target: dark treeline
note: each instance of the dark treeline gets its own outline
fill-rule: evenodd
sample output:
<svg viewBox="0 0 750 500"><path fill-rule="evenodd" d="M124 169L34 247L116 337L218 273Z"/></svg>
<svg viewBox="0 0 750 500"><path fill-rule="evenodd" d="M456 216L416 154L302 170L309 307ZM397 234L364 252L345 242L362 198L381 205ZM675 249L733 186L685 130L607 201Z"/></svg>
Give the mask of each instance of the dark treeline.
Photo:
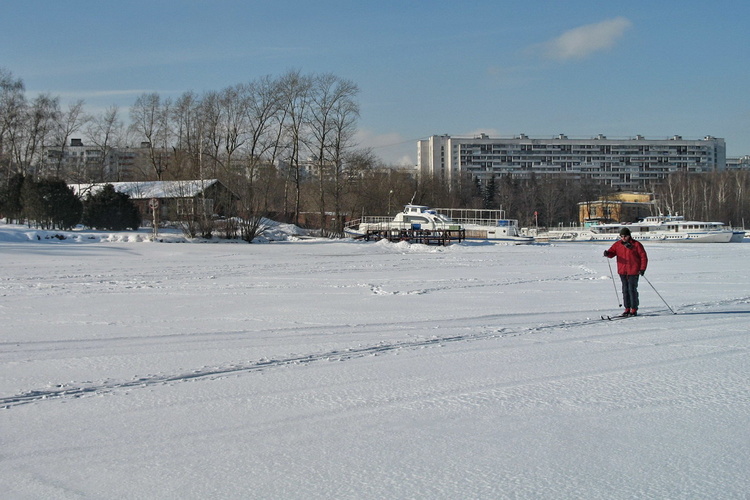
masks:
<svg viewBox="0 0 750 500"><path fill-rule="evenodd" d="M522 225L554 226L578 221L578 203L611 194L612 188L584 180L542 176L525 179L498 177L481 185L469 178L449 187L440 179L418 179L411 171L385 166L372 150L359 147L355 140L359 110L357 84L332 74L304 74L294 70L278 77L269 76L200 95L189 91L172 100L153 92L139 96L131 106L126 127L119 108L113 106L96 115L86 115L82 100L62 108L59 98L45 93L28 100L22 81L0 67L0 192L9 192L14 176L78 183L111 182L126 180L177 180L218 178L239 198L236 214L255 221L260 216L318 225L324 234L340 234L346 218L394 213L409 201L439 207L504 209L508 218L517 218ZM747 176L745 172L724 172L712 174L670 177L664 185L650 188L657 194L659 211L741 224L748 212L746 197ZM81 138L88 149L97 152L83 163L70 161L65 153L72 138ZM129 172L122 171L119 163L111 161L113 151L129 147L139 153Z"/></svg>
<svg viewBox="0 0 750 500"><path fill-rule="evenodd" d="M111 184L106 184L99 193L86 195L82 200L66 182L58 179L48 178L35 179L21 174L15 174L6 186L0 189L0 211L9 223L25 223L32 227L48 230L60 229L70 230L80 223L91 228L119 230L130 229L137 230L141 222L141 216L138 209L127 195L116 192Z"/></svg>
<svg viewBox="0 0 750 500"><path fill-rule="evenodd" d="M6 185L0 189L0 211L9 222L22 223L27 222L31 225L44 229L71 229L80 222L83 214L83 203L63 180L48 178L36 180L31 177L15 174Z"/></svg>

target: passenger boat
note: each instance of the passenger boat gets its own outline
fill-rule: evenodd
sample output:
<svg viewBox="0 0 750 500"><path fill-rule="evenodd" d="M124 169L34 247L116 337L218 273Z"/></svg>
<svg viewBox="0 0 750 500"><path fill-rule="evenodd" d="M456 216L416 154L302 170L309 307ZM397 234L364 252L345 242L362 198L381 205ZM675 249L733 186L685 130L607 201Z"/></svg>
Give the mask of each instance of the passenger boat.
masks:
<svg viewBox="0 0 750 500"><path fill-rule="evenodd" d="M597 241L608 242L617 241L621 228L626 227L631 231L631 236L635 239L643 241L666 242L691 242L714 243L742 242L746 232L733 229L720 222L689 221L680 216L666 216L660 215L646 217L643 221L632 223L620 223L598 224L589 227L577 229L571 228L565 230L549 231L546 236L549 241Z"/></svg>
<svg viewBox="0 0 750 500"><path fill-rule="evenodd" d="M462 229L461 225L433 209L423 205L408 204L395 217L381 216L364 216L360 219L348 222L344 229L346 234L353 237L361 237L370 233L389 230L404 231L408 230L431 231L457 231Z"/></svg>
<svg viewBox="0 0 750 500"><path fill-rule="evenodd" d="M460 209L452 208L433 208L423 205L415 205L410 203L394 217L378 217L366 216L361 219L349 222L344 229L345 233L354 238L361 238L369 234L386 231L402 231L435 232L462 231L465 235L465 239L500 241L516 244L533 243L534 237L520 234L517 220L503 218L503 210Z"/></svg>

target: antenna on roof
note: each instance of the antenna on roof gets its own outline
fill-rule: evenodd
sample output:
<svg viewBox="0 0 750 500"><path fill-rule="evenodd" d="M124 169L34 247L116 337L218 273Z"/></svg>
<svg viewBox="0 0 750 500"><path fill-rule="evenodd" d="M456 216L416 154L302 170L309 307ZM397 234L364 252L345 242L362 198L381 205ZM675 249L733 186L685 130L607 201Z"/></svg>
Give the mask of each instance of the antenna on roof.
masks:
<svg viewBox="0 0 750 500"><path fill-rule="evenodd" d="M414 194L411 199L410 204L414 204L414 197L415 199L417 192L416 194L416 190Z"/></svg>

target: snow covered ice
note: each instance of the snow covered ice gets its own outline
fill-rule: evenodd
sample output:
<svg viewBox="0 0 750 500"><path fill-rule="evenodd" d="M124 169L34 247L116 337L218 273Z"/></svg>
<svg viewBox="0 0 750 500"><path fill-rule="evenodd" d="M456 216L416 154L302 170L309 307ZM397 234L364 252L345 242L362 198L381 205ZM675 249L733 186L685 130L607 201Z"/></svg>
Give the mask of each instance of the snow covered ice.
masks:
<svg viewBox="0 0 750 500"><path fill-rule="evenodd" d="M44 233L0 223L0 488L4 498L184 499L189 498L512 498L517 499L746 498L750 487L750 336L750 244L646 244L650 262L646 276L677 313L673 315L644 279L640 284L642 317L613 322L599 320L601 315L620 313L602 244L514 245L467 243L446 247L320 240L241 244L153 243L144 235L79 232L61 241Z"/></svg>

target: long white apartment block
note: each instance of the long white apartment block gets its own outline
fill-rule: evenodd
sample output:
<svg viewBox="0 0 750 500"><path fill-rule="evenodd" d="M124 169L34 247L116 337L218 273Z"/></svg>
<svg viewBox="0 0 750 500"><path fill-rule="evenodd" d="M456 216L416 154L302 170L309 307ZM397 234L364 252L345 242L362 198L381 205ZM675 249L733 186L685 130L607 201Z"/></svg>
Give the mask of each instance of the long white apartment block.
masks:
<svg viewBox="0 0 750 500"><path fill-rule="evenodd" d="M459 182L465 172L482 181L506 175L523 179L545 175L566 176L577 179L589 179L625 189L638 189L664 180L669 174L677 172L697 173L726 169L726 147L724 139L707 136L699 140L686 140L679 136L663 139L647 139L640 135L623 139L609 139L603 135L591 138L569 138L563 134L550 138L531 138L523 134L510 138L495 138L482 134L475 137L453 137L446 135L435 135L418 142L418 173L423 176L438 176L449 182Z"/></svg>

